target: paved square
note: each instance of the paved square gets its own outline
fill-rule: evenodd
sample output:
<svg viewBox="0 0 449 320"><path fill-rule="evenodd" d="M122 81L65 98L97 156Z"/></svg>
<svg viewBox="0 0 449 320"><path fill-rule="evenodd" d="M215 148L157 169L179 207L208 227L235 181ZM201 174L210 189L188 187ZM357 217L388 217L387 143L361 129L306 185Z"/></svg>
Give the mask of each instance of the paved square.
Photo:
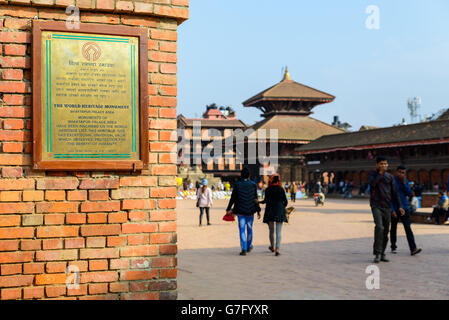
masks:
<svg viewBox="0 0 449 320"><path fill-rule="evenodd" d="M378 264L380 271L380 290L366 290L365 280L369 275L364 272L372 263L372 251L374 227L368 202L364 200L338 200L328 199L324 207L315 207L312 200L300 200L295 203L296 212L292 214L291 223L284 226L280 257L276 257L269 251L268 226L257 219L254 225L254 250L246 256L239 256L240 249L237 224L221 221L228 201L216 200L211 211L211 226L204 226L205 215L203 219L203 227L198 227L199 211L192 200L178 200L178 258L179 264L178 281L179 299L237 299L443 299L449 299L449 226L412 225L418 247L423 248L423 252L413 258L410 254L402 225L398 225L398 255L387 254L391 262Z"/></svg>

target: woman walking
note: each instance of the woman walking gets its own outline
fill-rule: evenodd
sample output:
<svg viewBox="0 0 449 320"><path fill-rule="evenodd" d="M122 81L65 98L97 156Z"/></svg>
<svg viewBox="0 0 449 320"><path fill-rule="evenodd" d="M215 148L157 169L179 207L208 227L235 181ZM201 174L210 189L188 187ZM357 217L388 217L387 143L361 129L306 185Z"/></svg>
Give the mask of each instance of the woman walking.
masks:
<svg viewBox="0 0 449 320"><path fill-rule="evenodd" d="M207 223L207 225L211 225L210 222L210 206L211 208L213 204L212 197L212 193L211 189L207 187L208 181L205 179L203 179L201 185L202 183L202 187L198 189L197 198L197 206L200 210L199 223L200 228L202 225L202 219L204 212L205 211L206 211Z"/></svg>
<svg viewBox="0 0 449 320"><path fill-rule="evenodd" d="M269 233L270 245L269 250L275 253L276 257L280 255L279 249L280 249L282 226L284 222L287 222L286 215L286 207L288 203L284 188L281 183L279 175L275 174L270 177L269 185L265 192L265 196L264 200L257 203L266 204L265 212L263 222L268 224L269 228ZM276 229L276 242L274 242L274 235Z"/></svg>

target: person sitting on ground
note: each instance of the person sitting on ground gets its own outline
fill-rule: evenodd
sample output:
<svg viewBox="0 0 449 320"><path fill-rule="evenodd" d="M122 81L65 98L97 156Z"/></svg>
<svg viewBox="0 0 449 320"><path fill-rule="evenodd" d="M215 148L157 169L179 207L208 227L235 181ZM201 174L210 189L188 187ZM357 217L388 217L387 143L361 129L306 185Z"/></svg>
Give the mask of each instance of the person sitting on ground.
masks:
<svg viewBox="0 0 449 320"><path fill-rule="evenodd" d="M440 191L438 195L438 197L437 204L432 208L434 208L431 216L432 219L435 219L435 224L439 225L439 215L444 213L445 217L445 224L449 224L447 222L448 217L449 199L446 194L442 191Z"/></svg>

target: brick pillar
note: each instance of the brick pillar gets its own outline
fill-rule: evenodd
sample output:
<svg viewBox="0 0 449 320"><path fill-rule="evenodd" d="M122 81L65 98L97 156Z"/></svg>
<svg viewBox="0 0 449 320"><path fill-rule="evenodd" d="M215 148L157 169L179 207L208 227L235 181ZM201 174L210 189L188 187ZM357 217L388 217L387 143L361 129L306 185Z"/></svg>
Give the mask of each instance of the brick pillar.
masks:
<svg viewBox="0 0 449 320"><path fill-rule="evenodd" d="M177 293L176 199L176 167L170 153L177 142L172 133L176 129L177 81L177 26L188 17L188 0L147 0L143 1L89 0L0 0L0 121L0 164L1 168L0 189L0 299L176 299ZM150 168L136 174L128 172L52 172L32 170L32 162L31 45L31 20L66 20L66 5L79 6L81 23L136 26L148 29L149 110ZM68 289L65 284L67 267L73 265L80 269L80 289Z"/></svg>

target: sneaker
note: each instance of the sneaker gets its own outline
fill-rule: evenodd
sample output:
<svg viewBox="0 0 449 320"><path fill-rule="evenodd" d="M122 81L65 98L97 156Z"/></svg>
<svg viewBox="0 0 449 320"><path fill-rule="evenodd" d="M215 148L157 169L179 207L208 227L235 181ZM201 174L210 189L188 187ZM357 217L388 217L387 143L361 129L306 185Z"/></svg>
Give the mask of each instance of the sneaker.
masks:
<svg viewBox="0 0 449 320"><path fill-rule="evenodd" d="M380 260L384 262L389 262L389 261L386 257L385 255L382 255Z"/></svg>
<svg viewBox="0 0 449 320"><path fill-rule="evenodd" d="M247 251L248 253L252 251L253 250L253 246L252 246L250 247L249 247Z"/></svg>
<svg viewBox="0 0 449 320"><path fill-rule="evenodd" d="M420 253L422 250L421 248L417 248L419 249L415 249L415 250L411 252L412 257L413 256Z"/></svg>
<svg viewBox="0 0 449 320"><path fill-rule="evenodd" d="M208 222L207 225L211 225L212 224Z"/></svg>
<svg viewBox="0 0 449 320"><path fill-rule="evenodd" d="M395 249L391 249L391 253L393 254L397 254L397 250Z"/></svg>
<svg viewBox="0 0 449 320"><path fill-rule="evenodd" d="M240 253L241 256L246 256L246 251L244 250L243 249Z"/></svg>
<svg viewBox="0 0 449 320"><path fill-rule="evenodd" d="M277 249L276 248L275 256L279 256L280 254L279 250Z"/></svg>
<svg viewBox="0 0 449 320"><path fill-rule="evenodd" d="M375 257L373 261L375 263L379 263L380 261L380 255L376 254L378 255L375 255Z"/></svg>
<svg viewBox="0 0 449 320"><path fill-rule="evenodd" d="M268 249L272 252L274 252L275 251L273 247L270 246Z"/></svg>

